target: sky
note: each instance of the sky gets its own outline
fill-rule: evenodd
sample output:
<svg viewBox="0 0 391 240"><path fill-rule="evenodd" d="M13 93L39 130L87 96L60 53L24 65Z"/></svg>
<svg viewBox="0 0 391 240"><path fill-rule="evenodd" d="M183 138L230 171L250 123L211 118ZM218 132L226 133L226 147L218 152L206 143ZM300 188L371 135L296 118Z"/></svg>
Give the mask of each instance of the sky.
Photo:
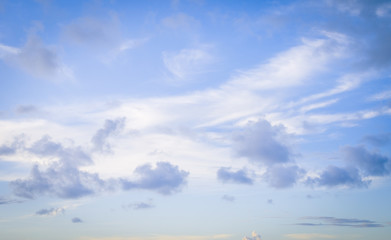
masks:
<svg viewBox="0 0 391 240"><path fill-rule="evenodd" d="M175 0L171 1L71 0L0 0L0 238L10 240L258 240L389 240L391 230L391 2L373 0L265 1Z"/></svg>

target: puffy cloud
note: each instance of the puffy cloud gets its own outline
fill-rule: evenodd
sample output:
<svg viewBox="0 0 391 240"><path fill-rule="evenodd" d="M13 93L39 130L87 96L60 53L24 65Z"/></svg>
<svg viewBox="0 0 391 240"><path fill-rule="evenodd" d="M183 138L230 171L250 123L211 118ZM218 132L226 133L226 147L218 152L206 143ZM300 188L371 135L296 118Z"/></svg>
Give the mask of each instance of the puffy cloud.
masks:
<svg viewBox="0 0 391 240"><path fill-rule="evenodd" d="M10 182L10 185L15 195L26 198L34 198L44 194L48 194L64 198L77 198L92 194L99 189L104 188L106 184L97 174L93 174L79 170L78 167L92 164L91 157L80 148L82 147L64 147L62 144L52 141L49 136L44 136L39 140L32 144L31 148L26 148L27 151L40 157L49 157L54 159L45 170L41 170L38 165L34 165L31 171L29 179L18 179Z"/></svg>
<svg viewBox="0 0 391 240"><path fill-rule="evenodd" d="M92 164L92 160L88 154L79 146L75 147L65 147L61 144L57 142L51 140L50 136L46 135L41 138L41 139L37 141L28 149L30 153L36 154L41 157L55 157L59 159L60 165L67 167L67 166L71 167L82 166Z"/></svg>
<svg viewBox="0 0 391 240"><path fill-rule="evenodd" d="M63 208L52 208L48 209L42 209L37 211L36 214L36 215L47 216L53 216L64 213L65 209Z"/></svg>
<svg viewBox="0 0 391 240"><path fill-rule="evenodd" d="M241 239L243 240L261 240L261 236L254 231L253 230L251 237L246 236Z"/></svg>
<svg viewBox="0 0 391 240"><path fill-rule="evenodd" d="M186 183L186 179L189 174L188 172L181 170L176 166L173 165L168 162L157 162L155 169L149 164L147 164L140 166L135 169L134 173L139 176L138 180L134 181L129 180L125 179L121 179L122 186L124 190L139 189L143 189L156 191L161 194L168 195L179 191Z"/></svg>
<svg viewBox="0 0 391 240"><path fill-rule="evenodd" d="M358 167L365 175L370 176L382 176L390 174L390 169L387 168L391 162L389 158L385 156L375 153L368 152L365 148L361 146L355 147L347 146L342 149L343 155L344 153L345 160L353 165Z"/></svg>
<svg viewBox="0 0 391 240"><path fill-rule="evenodd" d="M78 170L77 168L68 166L60 166L56 164L52 164L46 171L41 171L37 165L32 168L30 176L28 179L18 179L10 182L10 185L15 195L26 198L35 198L41 195L47 194L56 196L62 198L78 198L93 194L98 189L105 188L105 182L96 174L92 174Z"/></svg>
<svg viewBox="0 0 391 240"><path fill-rule="evenodd" d="M125 118L117 118L119 119L111 120L106 120L103 128L99 129L95 134L91 140L92 141L94 150L109 152L111 151L111 147L107 142L108 138L115 135L119 133L124 129L125 123Z"/></svg>
<svg viewBox="0 0 391 240"><path fill-rule="evenodd" d="M221 167L217 172L217 178L224 183L231 182L231 183L248 184L253 184L253 179L251 179L248 175L247 171L244 169L239 170L235 171L231 171L231 168L223 167Z"/></svg>
<svg viewBox="0 0 391 240"><path fill-rule="evenodd" d="M72 223L81 223L84 221L78 217L73 217L75 218L72 218L71 222L72 220Z"/></svg>
<svg viewBox="0 0 391 240"><path fill-rule="evenodd" d="M296 225L309 226L325 226L329 225L336 226L350 227L363 228L384 227L384 225L375 222L370 220L354 219L339 218L331 217L325 217L321 216L323 217L304 217L301 219L317 221L315 222L317 223L299 223Z"/></svg>
<svg viewBox="0 0 391 240"><path fill-rule="evenodd" d="M359 173L358 169L351 167L342 168L335 166L329 166L321 173L319 177L309 178L307 180L307 184L312 185L322 186L329 187L336 187L340 186L349 187L367 187L371 181L363 180Z"/></svg>
<svg viewBox="0 0 391 240"><path fill-rule="evenodd" d="M240 156L247 157L250 161L268 166L289 162L291 159L291 153L289 149L282 140L285 134L281 126L272 126L267 120L260 120L258 121L249 123L241 132L237 132L234 136L234 140L233 147L236 153Z"/></svg>
<svg viewBox="0 0 391 240"><path fill-rule="evenodd" d="M305 172L304 170L296 166L272 166L272 167L268 169L264 176L269 185L275 188L285 188L292 187L297 181Z"/></svg>

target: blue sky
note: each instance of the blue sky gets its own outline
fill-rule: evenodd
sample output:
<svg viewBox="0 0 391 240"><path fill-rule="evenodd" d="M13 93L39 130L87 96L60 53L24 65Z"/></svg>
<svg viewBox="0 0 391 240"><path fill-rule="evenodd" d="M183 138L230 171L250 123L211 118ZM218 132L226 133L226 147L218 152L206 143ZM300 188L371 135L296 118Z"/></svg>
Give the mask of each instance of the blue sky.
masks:
<svg viewBox="0 0 391 240"><path fill-rule="evenodd" d="M152 1L52 1L48 0L24 1L1 0L0 8L0 238L11 240L61 239L82 240L260 240L328 239L349 240L388 240L391 233L391 217L389 203L391 199L391 46L391 3L387 1L332 0L316 1L205 1L200 0Z"/></svg>

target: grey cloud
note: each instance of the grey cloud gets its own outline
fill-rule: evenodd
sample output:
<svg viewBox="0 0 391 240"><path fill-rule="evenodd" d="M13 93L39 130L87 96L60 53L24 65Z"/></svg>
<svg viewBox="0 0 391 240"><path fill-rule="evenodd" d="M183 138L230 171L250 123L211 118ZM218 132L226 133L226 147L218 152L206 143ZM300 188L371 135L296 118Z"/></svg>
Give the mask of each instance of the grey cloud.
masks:
<svg viewBox="0 0 391 240"><path fill-rule="evenodd" d="M15 195L26 198L35 198L39 196L48 194L63 198L77 198L92 194L99 190L108 188L109 182L101 180L98 175L80 171L77 167L93 164L90 156L79 147L64 147L62 144L52 141L49 136L44 136L33 144L30 148L26 148L27 151L40 157L51 157L57 158L44 170L39 169L38 165L34 165L31 171L29 178L25 179L18 179L10 182L10 186Z"/></svg>
<svg viewBox="0 0 391 240"><path fill-rule="evenodd" d="M5 54L2 54L1 58L6 62L10 64L20 68L29 74L36 77L54 81L59 80L66 80L73 79L73 75L72 70L63 64L60 59L56 51L53 47L48 47L43 44L40 38L38 38L35 34L31 34L28 39L25 45L21 49L14 48L0 44L4 48L8 49Z"/></svg>
<svg viewBox="0 0 391 240"><path fill-rule="evenodd" d="M30 152L39 156L46 157L50 156L51 157L58 157L61 165L74 167L79 166L83 166L87 165L92 164L92 160L88 154L79 146L75 147L64 147L62 144L52 141L50 137L46 135L39 140L34 143L28 150Z"/></svg>
<svg viewBox="0 0 391 240"><path fill-rule="evenodd" d="M364 141L376 146L381 147L386 145L390 143L391 143L391 133L383 133L385 134L373 135L369 135L364 137L363 139Z"/></svg>
<svg viewBox="0 0 391 240"><path fill-rule="evenodd" d="M257 122L248 124L241 132L237 132L234 137L234 142L233 147L236 152L239 156L247 157L250 161L263 164L267 166L271 166L275 164L285 163L290 161L291 155L289 149L281 140L284 135L283 127L277 126L272 126L268 121L264 120L260 120Z"/></svg>
<svg viewBox="0 0 391 240"><path fill-rule="evenodd" d="M230 195L224 195L223 194L222 199L226 201L233 202L235 201L235 197Z"/></svg>
<svg viewBox="0 0 391 240"><path fill-rule="evenodd" d="M108 19L102 20L97 18L91 17L86 17L77 19L71 23L63 27L62 32L65 39L72 43L87 46L102 46L107 44L115 42L120 36L119 26L119 22L114 14Z"/></svg>
<svg viewBox="0 0 391 240"><path fill-rule="evenodd" d="M36 106L32 105L21 105L17 107L16 112L20 114L26 114L33 113L38 111L38 108Z"/></svg>
<svg viewBox="0 0 391 240"><path fill-rule="evenodd" d="M217 172L217 178L224 183L231 182L231 183L248 184L253 184L253 179L251 179L248 175L247 171L243 169L235 171L231 171L231 168L223 167L221 167Z"/></svg>
<svg viewBox="0 0 391 240"><path fill-rule="evenodd" d="M336 226L348 227L363 228L385 227L383 225L370 220L354 219L356 218L350 219L343 218L327 217L305 217L301 219L316 221L316 223L299 223L296 225L309 226L331 226L329 225Z"/></svg>
<svg viewBox="0 0 391 240"><path fill-rule="evenodd" d="M4 144L0 146L0 155L11 155L15 154L17 150L23 148L24 144L24 141L23 136L17 136L19 137L15 137L11 144Z"/></svg>
<svg viewBox="0 0 391 240"><path fill-rule="evenodd" d="M139 176L139 179L135 181L125 179L121 179L122 186L124 190L139 189L152 190L164 195L168 195L180 191L181 187L186 184L186 179L189 173L185 171L181 170L176 166L173 165L168 162L157 162L155 169L149 164L147 164L137 167L134 173Z"/></svg>
<svg viewBox="0 0 391 240"><path fill-rule="evenodd" d="M386 167L391 163L390 158L384 156L377 153L373 153L369 152L362 146L354 147L347 146L342 149L342 152L346 161L353 165L358 167L365 175L370 176L381 176L390 175L390 170Z"/></svg>
<svg viewBox="0 0 391 240"><path fill-rule="evenodd" d="M97 174L92 174L78 170L78 168L62 166L55 164L50 166L47 170L41 171L36 164L31 171L30 177L26 179L18 179L10 182L10 186L16 196L32 199L42 195L53 195L62 198L78 198L92 194L101 189L105 188L106 184L103 180L101 180Z"/></svg>
<svg viewBox="0 0 391 240"><path fill-rule="evenodd" d="M103 151L107 152L111 151L111 147L107 142L108 138L117 134L121 131L122 131L125 125L125 118L117 118L119 119L111 120L106 120L103 128L99 129L96 133L91 140L93 144L94 150Z"/></svg>
<svg viewBox="0 0 391 240"><path fill-rule="evenodd" d="M331 187L345 186L346 187L366 187L369 185L370 181L363 180L359 173L357 169L353 167L342 168L334 166L330 166L322 172L319 177L311 178L307 178L307 184L320 186Z"/></svg>
<svg viewBox="0 0 391 240"><path fill-rule="evenodd" d="M83 222L82 219L78 218L79 217L74 217L73 219L72 217L72 221L71 219L72 223L82 223Z"/></svg>
<svg viewBox="0 0 391 240"><path fill-rule="evenodd" d="M305 172L304 170L296 166L274 166L270 168L269 168L265 174L265 178L269 185L275 188L285 188L292 187L297 181L300 177L302 177Z"/></svg>
<svg viewBox="0 0 391 240"><path fill-rule="evenodd" d="M52 208L48 209L42 209L37 211L36 214L36 215L47 216L53 216L64 213L65 209L63 208Z"/></svg>

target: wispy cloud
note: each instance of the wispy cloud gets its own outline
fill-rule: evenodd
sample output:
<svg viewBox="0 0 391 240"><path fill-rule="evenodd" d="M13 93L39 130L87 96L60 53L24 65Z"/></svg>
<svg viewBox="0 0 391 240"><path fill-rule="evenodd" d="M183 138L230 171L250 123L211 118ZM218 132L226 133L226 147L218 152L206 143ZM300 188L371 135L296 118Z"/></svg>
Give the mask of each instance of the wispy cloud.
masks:
<svg viewBox="0 0 391 240"><path fill-rule="evenodd" d="M298 223L297 224L297 225L308 226L325 226L330 225L335 226L346 227L365 228L369 228L384 227L384 225L371 220L356 219L354 218L349 219L345 218L325 217L304 217L301 219L305 220L309 220L312 222Z"/></svg>
<svg viewBox="0 0 391 240"><path fill-rule="evenodd" d="M36 215L45 216L55 216L59 214L63 214L65 210L64 208L52 208L48 209L43 209L36 211Z"/></svg>

